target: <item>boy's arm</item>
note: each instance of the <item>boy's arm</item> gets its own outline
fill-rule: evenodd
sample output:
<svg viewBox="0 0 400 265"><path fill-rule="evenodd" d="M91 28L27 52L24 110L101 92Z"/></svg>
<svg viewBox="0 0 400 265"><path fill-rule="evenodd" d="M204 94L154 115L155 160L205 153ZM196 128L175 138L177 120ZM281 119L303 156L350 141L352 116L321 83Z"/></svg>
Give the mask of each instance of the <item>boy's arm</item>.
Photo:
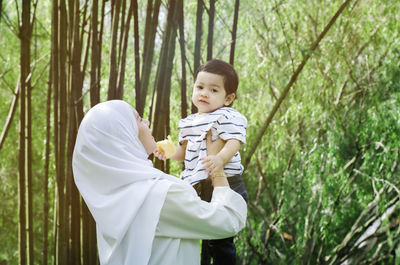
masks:
<svg viewBox="0 0 400 265"><path fill-rule="evenodd" d="M185 152L187 144L187 141L184 141L182 145L178 145L178 146L175 151L175 152L169 159L173 159L179 162L180 162L184 161L185 157ZM166 161L164 160L168 159L164 153L160 148L157 148L157 149L153 151L153 153L158 159L162 160Z"/></svg>
<svg viewBox="0 0 400 265"><path fill-rule="evenodd" d="M222 149L216 154L215 155L211 154L206 157L203 158L202 161L205 170L213 175L216 171L217 172L223 171L224 167L225 164L232 159L233 156L238 152L241 145L240 141L236 139L230 139L225 142L225 143Z"/></svg>
<svg viewBox="0 0 400 265"><path fill-rule="evenodd" d="M185 157L185 153L187 144L187 141L184 141L182 145L179 145L177 146L175 154L170 158L175 160L179 162L180 162L184 161Z"/></svg>
<svg viewBox="0 0 400 265"><path fill-rule="evenodd" d="M236 139L230 139L228 140L227 140L224 146L220 152L215 156L217 156L222 159L224 165L229 161L231 160L234 155L238 152L241 145L240 141Z"/></svg>

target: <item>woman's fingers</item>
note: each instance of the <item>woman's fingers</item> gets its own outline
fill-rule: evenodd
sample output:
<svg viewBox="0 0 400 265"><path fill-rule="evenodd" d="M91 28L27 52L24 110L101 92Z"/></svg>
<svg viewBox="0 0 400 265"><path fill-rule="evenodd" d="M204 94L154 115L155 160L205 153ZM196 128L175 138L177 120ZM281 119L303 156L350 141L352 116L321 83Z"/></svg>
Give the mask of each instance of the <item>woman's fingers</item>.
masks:
<svg viewBox="0 0 400 265"><path fill-rule="evenodd" d="M207 157L203 157L205 158L201 158L204 170L208 172L213 169L214 165L212 161Z"/></svg>
<svg viewBox="0 0 400 265"><path fill-rule="evenodd" d="M219 172L214 168L210 173L210 175L212 175L216 173L217 172Z"/></svg>

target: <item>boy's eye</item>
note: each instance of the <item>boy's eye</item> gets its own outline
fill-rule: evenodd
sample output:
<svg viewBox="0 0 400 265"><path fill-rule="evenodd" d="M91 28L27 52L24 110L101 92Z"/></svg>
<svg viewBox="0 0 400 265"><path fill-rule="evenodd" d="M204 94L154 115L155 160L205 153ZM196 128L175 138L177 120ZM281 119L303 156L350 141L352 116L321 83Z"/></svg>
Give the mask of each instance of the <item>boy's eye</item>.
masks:
<svg viewBox="0 0 400 265"><path fill-rule="evenodd" d="M212 89L213 94L214 93L218 92L218 90L214 88L215 89Z"/></svg>
<svg viewBox="0 0 400 265"><path fill-rule="evenodd" d="M196 87L200 90L204 88L202 86L198 86Z"/></svg>

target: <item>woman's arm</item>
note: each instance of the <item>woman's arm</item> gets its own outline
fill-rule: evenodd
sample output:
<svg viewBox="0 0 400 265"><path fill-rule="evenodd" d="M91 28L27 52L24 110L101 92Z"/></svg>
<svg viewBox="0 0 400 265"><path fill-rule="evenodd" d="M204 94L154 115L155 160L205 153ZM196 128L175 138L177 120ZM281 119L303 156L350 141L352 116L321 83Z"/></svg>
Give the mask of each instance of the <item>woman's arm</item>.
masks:
<svg viewBox="0 0 400 265"><path fill-rule="evenodd" d="M157 229L156 235L175 238L198 239L216 239L229 237L235 235L244 227L247 213L247 205L242 197L227 186L214 188L213 196L211 202L202 201L195 193L192 187L183 183L173 183L170 187L161 212Z"/></svg>
<svg viewBox="0 0 400 265"><path fill-rule="evenodd" d="M156 234L159 236L163 236L175 238L204 239L213 239L230 237L234 235L244 227L247 213L247 206L243 198L238 194L230 189L226 176L223 172L218 172L213 177L213 181L214 189L211 202L202 201L191 186L185 183L173 183L170 187L165 200L161 213ZM223 148L224 144L222 140L212 142L210 137L207 137L207 152L210 154L216 154Z"/></svg>

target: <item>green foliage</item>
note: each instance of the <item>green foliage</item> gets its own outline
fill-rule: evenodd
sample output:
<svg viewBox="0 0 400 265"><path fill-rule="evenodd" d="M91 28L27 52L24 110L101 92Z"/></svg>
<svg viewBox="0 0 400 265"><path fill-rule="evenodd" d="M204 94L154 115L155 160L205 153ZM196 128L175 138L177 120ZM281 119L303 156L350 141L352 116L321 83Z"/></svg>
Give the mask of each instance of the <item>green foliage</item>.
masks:
<svg viewBox="0 0 400 265"><path fill-rule="evenodd" d="M236 238L240 264L334 264L357 255L354 245L368 226L371 218L384 215L392 201L399 195L400 95L399 40L400 2L395 0L375 1L352 1L313 53L261 140L243 176L250 196L247 226ZM270 1L240 1L240 7L235 64L240 79L238 95L233 107L248 117L247 142L241 149L242 157L248 155L249 149L274 104L305 55L310 53L310 47L343 1ZM43 220L43 196L45 113L49 62L51 3L39 1L32 48L34 64L32 79L35 84L33 91L34 206L35 220ZM0 260L7 260L9 264L18 264L18 117L17 112L4 145L0 152L0 228ZM0 97L5 104L0 105L0 125L5 123L19 74L19 40L16 34L17 13L14 1L7 1L3 3L0 32L0 47L7 47L0 52ZM393 213L382 221L379 245L374 245L363 257L362 264L396 264L400 262L400 247L398 218L400 210L398 204ZM233 1L217 1L214 40L214 57L228 61L231 37L230 32L233 15ZM192 84L194 39L197 1L185 1L185 35L187 54L187 98L189 108ZM170 123L172 139L177 140L180 115L180 51L178 45L175 53L170 103L171 109ZM128 52L124 99L134 104L134 63L133 40L131 37ZM102 85L101 100L106 100L109 68L108 61L110 29L106 27L103 38ZM53 206L55 198L54 157L51 155L50 182L50 230L49 239L53 239ZM42 235L42 221L35 221L35 256L41 259ZM205 62L208 17L206 11L203 15L203 44L202 57ZM156 70L164 24L161 23L156 43L154 66ZM155 73L151 77L144 117L148 116ZM140 4L139 21L141 34L144 29L145 4ZM171 162L170 173L178 176L182 167L181 163ZM366 208L378 197L380 202L363 215ZM88 94L84 97L85 111L89 108ZM165 5L161 10L160 23L165 17ZM354 233L353 226L361 230Z"/></svg>
<svg viewBox="0 0 400 265"><path fill-rule="evenodd" d="M256 259L259 263L276 264L299 264L327 260L349 232L363 210L377 196L374 191L386 186L399 187L398 172L399 117L398 108L399 74L398 57L398 29L388 25L398 25L395 14L372 0L351 5L329 32L302 72L290 94L281 107L258 147L252 162L246 170L246 182L252 200L259 200L257 205L266 211L261 213L257 207L250 207L249 218L258 224L265 220L264 228L250 226L239 236L244 242L251 232L253 245L241 243L244 263ZM264 121L276 97L287 83L294 69L302 58L301 53L307 50L340 3L323 3L317 2L309 3L290 2L265 4L254 3L255 8L242 15L254 29L254 38L247 38L245 47L255 47L242 52L254 60L256 67L239 67L246 72L244 79L248 88L248 101L244 105L259 107L247 109L250 124L248 130L250 142ZM271 208L263 184L261 197L257 198L260 173L256 166L255 159L261 161L263 173L276 202L279 206L279 220ZM382 215L385 209L384 205L396 195L392 188L389 194L382 195L380 202ZM265 235L275 219L279 221L272 231L277 237L270 236L267 242ZM284 232L292 235L294 239L288 240L278 236ZM394 236L398 230L387 233ZM399 5L392 1L386 5Z"/></svg>

